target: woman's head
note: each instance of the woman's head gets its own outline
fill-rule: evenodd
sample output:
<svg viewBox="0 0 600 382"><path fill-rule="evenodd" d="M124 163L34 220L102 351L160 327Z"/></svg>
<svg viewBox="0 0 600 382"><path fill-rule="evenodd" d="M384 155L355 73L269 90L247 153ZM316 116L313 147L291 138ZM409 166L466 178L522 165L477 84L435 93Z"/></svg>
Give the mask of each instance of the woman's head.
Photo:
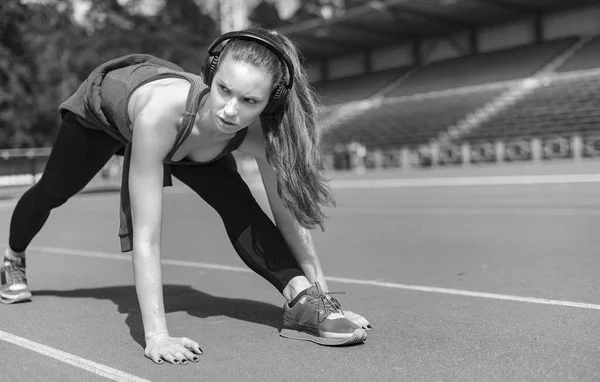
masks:
<svg viewBox="0 0 600 382"><path fill-rule="evenodd" d="M230 56L221 57L218 69L213 78L209 100L210 109L218 128L227 133L235 132L251 124L258 118L268 104L271 93L271 79L265 72L253 66L234 59Z"/></svg>
<svg viewBox="0 0 600 382"><path fill-rule="evenodd" d="M261 29L250 29L238 33L238 36L221 38L216 41L217 45L221 42L226 43L221 51L215 54L216 47L214 42L209 52L204 73L205 81L211 87L210 108L216 116L218 122L225 121L225 125L217 123L219 127L229 127L229 130L239 129L249 125L262 114L277 114L282 112L285 101L285 95L293 77L292 66L291 62L274 38L277 34Z"/></svg>
<svg viewBox="0 0 600 382"><path fill-rule="evenodd" d="M296 45L286 37L274 31L255 28L244 30L265 37L274 42L285 57L285 61L261 42L235 38L228 40L218 58L218 64L212 73L205 68L205 80L211 87L210 108L217 121L217 126L227 132L233 132L251 124L255 119L260 118L265 140L268 160L278 174L278 190L283 202L303 227L310 228L323 224L325 217L321 207L333 202L328 185L321 173L320 135L316 125L316 117L318 108L317 95L309 84L308 77L301 63ZM238 124L227 125L221 118Z"/></svg>

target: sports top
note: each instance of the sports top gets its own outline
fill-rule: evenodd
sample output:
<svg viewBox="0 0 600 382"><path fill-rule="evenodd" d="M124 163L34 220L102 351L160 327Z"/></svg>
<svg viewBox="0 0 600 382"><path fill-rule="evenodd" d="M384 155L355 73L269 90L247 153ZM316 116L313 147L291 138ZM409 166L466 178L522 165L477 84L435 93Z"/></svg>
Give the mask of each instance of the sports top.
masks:
<svg viewBox="0 0 600 382"><path fill-rule="evenodd" d="M192 130L198 110L203 106L210 89L205 85L200 76L186 72L177 65L150 55L140 54L132 54L106 62L95 69L73 95L58 107L61 115L68 111L73 112L84 127L104 131L123 143L125 147L120 200L120 222L119 233L122 252L132 251L133 236L129 188L128 184L131 155L132 128L127 109L129 99L134 91L141 86L150 82L165 78L183 78L191 84L182 121L177 130L175 143L164 161L164 186L172 186L170 165L201 165L215 161L237 149L243 141L247 133L247 127L237 132L218 156L209 162L196 162L187 160L173 161L172 157L189 135Z"/></svg>

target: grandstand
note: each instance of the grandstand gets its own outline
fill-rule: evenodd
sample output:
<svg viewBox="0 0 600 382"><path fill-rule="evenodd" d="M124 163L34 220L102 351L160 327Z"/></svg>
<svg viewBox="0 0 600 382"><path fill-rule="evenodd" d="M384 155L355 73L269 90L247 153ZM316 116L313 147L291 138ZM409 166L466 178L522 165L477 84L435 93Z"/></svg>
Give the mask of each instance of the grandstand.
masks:
<svg viewBox="0 0 600 382"><path fill-rule="evenodd" d="M436 91L526 78L532 76L554 58L574 43L576 39L572 37L535 44L531 44L503 50L472 55L433 63L420 69L394 89L386 94L386 97L391 97Z"/></svg>
<svg viewBox="0 0 600 382"><path fill-rule="evenodd" d="M459 93L454 92L437 94L424 94L419 97L413 97L409 96L383 100L381 104L368 109L353 117L346 119L328 132L325 137L325 142L330 145L340 142L349 142L353 139L360 139L367 147L390 148L405 146L415 147L436 137L450 126L456 123L472 110L483 106L500 95L503 91L507 90L507 85L497 87L463 91Z"/></svg>
<svg viewBox="0 0 600 382"><path fill-rule="evenodd" d="M320 116L329 163L335 163L331 156L339 154L341 148L359 140L368 150L367 161L374 162L373 157L391 156L393 165L408 166L570 158L600 158L600 23L600 7L595 0L470 0L386 0L372 1L346 0L346 9L330 17L305 20L279 29L300 46L315 89L321 97L325 108ZM10 183L30 183L43 167L47 150L42 155L4 151L1 156L3 181Z"/></svg>
<svg viewBox="0 0 600 382"><path fill-rule="evenodd" d="M600 65L600 36L597 36L589 42L579 51L564 65L557 69L556 72L561 73L583 70L598 68Z"/></svg>
<svg viewBox="0 0 600 382"><path fill-rule="evenodd" d="M308 23L290 28L287 33L302 45L314 73L314 85L329 110L322 122L326 147L333 155L333 150L357 141L365 145L370 153L395 152L399 157L419 156L418 164L437 164L598 157L600 145L600 69L600 26L595 21L600 15L600 6L588 1L522 1L518 4L506 1L447 2L410 0L401 2L361 2L344 17L321 23ZM383 37L395 30L396 43ZM359 38L360 28L365 25L364 35ZM399 20L404 26L398 29Z"/></svg>
<svg viewBox="0 0 600 382"><path fill-rule="evenodd" d="M517 137L526 138L573 134L575 132L586 135L600 133L600 109L597 104L600 97L600 71L580 76L564 76L549 78L548 83L541 86L504 112L484 122L475 130L461 137L462 141L492 140Z"/></svg>
<svg viewBox="0 0 600 382"><path fill-rule="evenodd" d="M409 68L398 68L366 74L315 83L314 86L321 97L323 104L329 106L341 103L360 100L369 98L377 94L392 82L402 77L408 72Z"/></svg>

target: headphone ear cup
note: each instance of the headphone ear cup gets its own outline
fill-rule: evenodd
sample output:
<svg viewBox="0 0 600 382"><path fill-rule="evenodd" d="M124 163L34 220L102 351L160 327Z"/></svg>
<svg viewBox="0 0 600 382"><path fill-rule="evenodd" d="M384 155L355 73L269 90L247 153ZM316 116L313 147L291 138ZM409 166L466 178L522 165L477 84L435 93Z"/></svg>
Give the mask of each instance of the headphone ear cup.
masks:
<svg viewBox="0 0 600 382"><path fill-rule="evenodd" d="M205 84L210 87L212 84L212 80L217 69L219 60L219 54L214 54L212 55L208 55L205 60L203 72L203 79Z"/></svg>
<svg viewBox="0 0 600 382"><path fill-rule="evenodd" d="M284 85L279 85L273 92L269 103L265 109L265 113L273 113L280 110L284 105L287 95L287 89Z"/></svg>

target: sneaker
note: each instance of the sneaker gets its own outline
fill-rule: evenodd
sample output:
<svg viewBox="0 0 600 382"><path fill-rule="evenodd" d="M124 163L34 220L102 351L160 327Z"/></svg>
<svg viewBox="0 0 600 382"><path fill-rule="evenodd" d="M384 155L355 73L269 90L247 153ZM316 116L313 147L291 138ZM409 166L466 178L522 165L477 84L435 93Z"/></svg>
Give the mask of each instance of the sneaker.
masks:
<svg viewBox="0 0 600 382"><path fill-rule="evenodd" d="M279 333L282 337L294 339L311 341L318 344L332 346L347 345L366 341L367 336L366 331L362 328L345 317L338 301L328 293L323 292L318 282L314 286L307 289L305 294L291 308L288 301L283 306L283 326Z"/></svg>
<svg viewBox="0 0 600 382"><path fill-rule="evenodd" d="M3 260L3 266L0 270L0 303L9 304L31 300L31 293L27 285L25 262L25 257L14 259L8 258L8 249Z"/></svg>

